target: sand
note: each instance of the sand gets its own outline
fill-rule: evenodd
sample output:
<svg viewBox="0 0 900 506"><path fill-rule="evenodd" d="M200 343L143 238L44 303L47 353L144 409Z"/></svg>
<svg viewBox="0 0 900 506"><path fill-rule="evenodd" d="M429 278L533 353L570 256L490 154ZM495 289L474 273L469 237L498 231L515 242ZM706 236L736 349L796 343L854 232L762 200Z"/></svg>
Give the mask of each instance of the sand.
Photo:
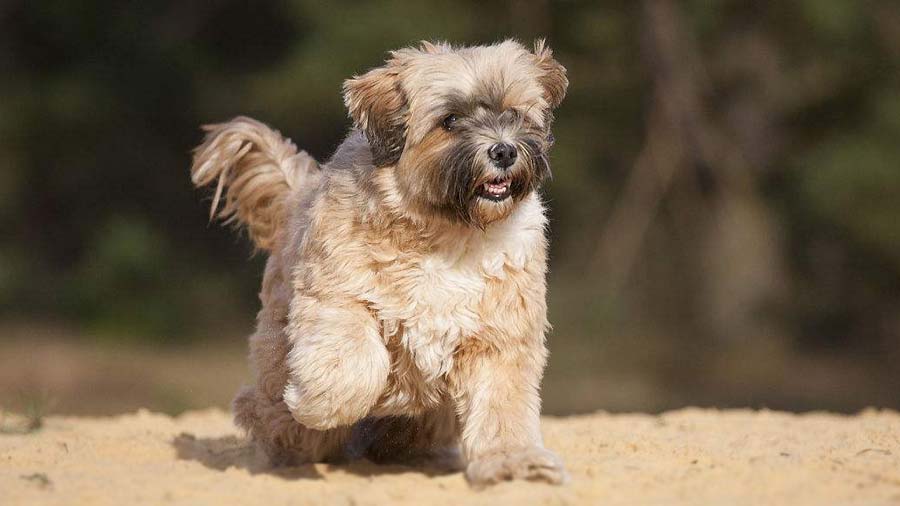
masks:
<svg viewBox="0 0 900 506"><path fill-rule="evenodd" d="M692 504L753 505L900 504L900 413L870 410L851 417L821 413L798 415L769 411L684 409L657 416L604 414L544 419L546 444L561 454L573 476L570 484L561 487L511 481L483 491L471 491L460 473L358 462L343 466L321 464L274 470L268 469L221 410L195 411L174 418L145 411L111 418L48 417L40 430L26 434L13 432L20 419L6 416L0 436L0 505L242 504L432 505L501 504Z"/></svg>

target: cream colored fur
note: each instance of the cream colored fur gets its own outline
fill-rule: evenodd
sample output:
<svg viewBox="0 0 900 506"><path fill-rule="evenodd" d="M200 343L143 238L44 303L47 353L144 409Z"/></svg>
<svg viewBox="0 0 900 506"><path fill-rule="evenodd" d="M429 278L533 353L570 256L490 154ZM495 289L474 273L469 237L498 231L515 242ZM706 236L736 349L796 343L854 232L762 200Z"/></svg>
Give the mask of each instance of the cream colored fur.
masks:
<svg viewBox="0 0 900 506"><path fill-rule="evenodd" d="M257 383L239 392L234 404L237 423L246 429L275 463L299 463L362 455L378 460L445 455L459 445L469 480L478 485L509 479L538 479L560 484L567 476L559 459L543 447L539 423L539 386L546 359L546 248L544 208L536 191L502 202L476 202L478 227L432 211L432 158L449 143L435 110L446 93L475 94L484 83L501 85L505 107L519 111L537 128L549 131L550 111L562 100L567 82L564 71L540 42L532 53L510 40L492 46L456 49L441 43L395 51L386 66L346 82L345 99L356 126L328 163L321 166L259 122L243 118L207 128L208 136L196 152L192 174L197 186L219 181L212 212L224 191L224 214L246 225L258 247L270 252L262 287L257 331L249 341ZM400 158L373 167L373 155ZM499 129L487 140L493 142L508 134Z"/></svg>
<svg viewBox="0 0 900 506"><path fill-rule="evenodd" d="M254 243L263 250L271 249L275 236L283 226L287 216L286 207L296 189L312 186L319 176L318 165L305 151L298 151L291 142L258 121L244 117L238 117L227 123L203 127L207 134L204 143L195 150L191 174L193 183L198 186L204 186L216 181L217 186L210 212L210 218L218 217L245 224ZM226 205L219 211L219 202L224 192Z"/></svg>

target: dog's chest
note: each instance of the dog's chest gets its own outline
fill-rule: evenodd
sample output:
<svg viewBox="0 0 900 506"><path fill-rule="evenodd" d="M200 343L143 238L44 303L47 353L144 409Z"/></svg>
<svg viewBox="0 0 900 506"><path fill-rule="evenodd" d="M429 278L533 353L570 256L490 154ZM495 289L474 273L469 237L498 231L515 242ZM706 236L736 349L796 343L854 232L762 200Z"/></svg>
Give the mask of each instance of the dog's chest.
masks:
<svg viewBox="0 0 900 506"><path fill-rule="evenodd" d="M444 377L453 367L455 350L462 342L478 334L481 323L479 311L487 280L475 270L447 264L443 258L425 257L391 273L390 291L379 298L376 312L382 326L382 334L392 358L392 369L378 413L414 415L437 406L442 400L445 392Z"/></svg>
<svg viewBox="0 0 900 506"><path fill-rule="evenodd" d="M452 355L457 346L465 339L478 333L480 325L479 311L487 280L472 258L453 258L441 253L400 259L386 274L386 289L377 310L378 316L382 323L385 340L395 340L399 343L398 351L408 354L410 361L418 370L425 381L430 382L442 377L452 366Z"/></svg>
<svg viewBox="0 0 900 506"><path fill-rule="evenodd" d="M381 325L383 338L392 356L392 367L387 386L377 411L382 414L415 414L441 403L446 394L445 382L454 365L456 351L469 340L496 338L500 328L517 328L503 324L506 310L503 306L527 298L517 292L528 289L528 283L543 283L545 248L543 207L533 195L508 219L485 231L474 231L464 236L444 238L440 245L424 251L411 251L393 247L389 240L367 242L372 271L358 286L364 291L360 295ZM490 325L490 332L485 332L486 325Z"/></svg>
<svg viewBox="0 0 900 506"><path fill-rule="evenodd" d="M380 265L376 275L378 280L369 302L382 324L385 342L394 341L398 344L397 352L406 354L409 363L414 366L424 382L433 383L441 379L452 368L454 352L461 344L479 334L484 318L484 312L492 310L484 299L489 283L493 290L503 289L511 273L524 268L527 255L520 241L499 241L489 235L449 243L444 247L426 254L388 255L388 261Z"/></svg>

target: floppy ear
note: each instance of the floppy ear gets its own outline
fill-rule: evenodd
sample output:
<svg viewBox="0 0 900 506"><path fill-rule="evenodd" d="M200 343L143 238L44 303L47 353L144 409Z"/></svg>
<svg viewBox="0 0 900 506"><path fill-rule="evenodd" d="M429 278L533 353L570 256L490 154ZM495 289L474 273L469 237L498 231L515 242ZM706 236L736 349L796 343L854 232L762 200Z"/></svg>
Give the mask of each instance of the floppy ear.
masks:
<svg viewBox="0 0 900 506"><path fill-rule="evenodd" d="M343 85L344 101L355 126L365 133L372 151L374 166L384 166L394 164L399 160L405 143L408 111L407 101L401 88L397 65L390 61L386 66L374 69L362 75L346 80Z"/></svg>
<svg viewBox="0 0 900 506"><path fill-rule="evenodd" d="M534 44L534 53L536 60L536 64L540 72L539 81L544 90L544 96L550 106L551 110L557 108L565 97L568 84L568 80L566 76L566 69L557 61L552 56L552 50L546 44L544 39L537 39Z"/></svg>

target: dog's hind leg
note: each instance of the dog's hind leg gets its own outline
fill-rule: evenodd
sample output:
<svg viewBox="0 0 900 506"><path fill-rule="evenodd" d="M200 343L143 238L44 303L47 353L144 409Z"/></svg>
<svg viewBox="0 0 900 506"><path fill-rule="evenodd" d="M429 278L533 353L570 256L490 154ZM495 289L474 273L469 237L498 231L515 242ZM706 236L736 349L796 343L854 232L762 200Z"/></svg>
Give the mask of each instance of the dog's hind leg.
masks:
<svg viewBox="0 0 900 506"><path fill-rule="evenodd" d="M343 455L343 446L350 433L349 427L325 431L315 430L304 426L295 421L283 399L284 390L289 376L286 362L289 346L285 326L287 319L287 293L276 263L270 260L264 280L262 294L263 307L258 316L257 330L250 339L251 362L255 371L256 385L242 389L233 401L233 408L236 424L245 429L274 465L290 465L340 459Z"/></svg>
<svg viewBox="0 0 900 506"><path fill-rule="evenodd" d="M353 302L337 303L300 296L295 299L287 330L291 338L291 347L286 359L289 375L283 397L295 420L310 428L322 430L351 425L368 415L384 391L390 367L390 357L383 340L378 322L364 305Z"/></svg>
<svg viewBox="0 0 900 506"><path fill-rule="evenodd" d="M335 461L343 458L345 444L351 433L349 426L323 431L308 428L295 421L284 402L275 402L253 387L246 387L239 392L233 403L236 423L247 431L259 448L264 451L273 466L296 465L316 462Z"/></svg>

